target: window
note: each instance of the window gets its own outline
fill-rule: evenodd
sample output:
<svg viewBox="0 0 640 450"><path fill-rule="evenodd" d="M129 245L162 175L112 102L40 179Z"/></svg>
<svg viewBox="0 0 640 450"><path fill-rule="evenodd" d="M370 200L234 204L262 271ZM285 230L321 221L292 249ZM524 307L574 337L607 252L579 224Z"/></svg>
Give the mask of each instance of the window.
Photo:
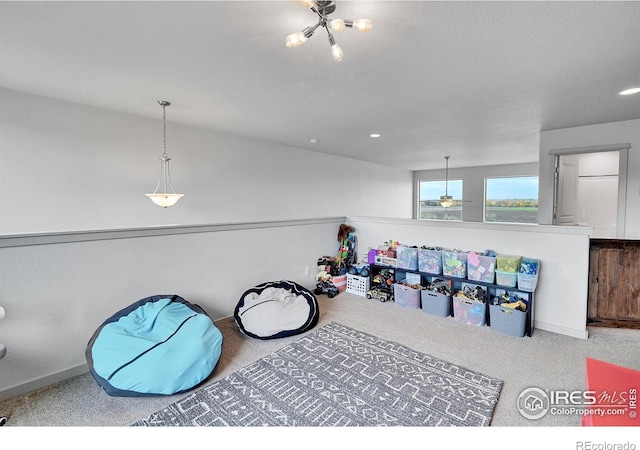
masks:
<svg viewBox="0 0 640 450"><path fill-rule="evenodd" d="M519 177L511 177L489 178L485 180L486 185L485 190L485 222L533 223L538 223L538 176L523 176Z"/></svg>
<svg viewBox="0 0 640 450"><path fill-rule="evenodd" d="M448 185L445 185L445 180L441 181L423 181L419 182L418 218L422 220L447 220L462 221L462 180L448 180ZM447 208L440 205L440 197L445 195L445 192L454 199L453 205Z"/></svg>

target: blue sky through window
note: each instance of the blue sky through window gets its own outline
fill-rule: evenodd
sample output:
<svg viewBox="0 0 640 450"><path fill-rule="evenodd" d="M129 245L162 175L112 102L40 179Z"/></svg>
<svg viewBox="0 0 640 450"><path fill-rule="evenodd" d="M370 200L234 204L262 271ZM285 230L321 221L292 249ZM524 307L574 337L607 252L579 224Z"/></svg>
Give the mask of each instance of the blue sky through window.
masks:
<svg viewBox="0 0 640 450"><path fill-rule="evenodd" d="M462 199L462 180L448 180L448 190L444 180L442 181L426 181L420 182L420 200L438 200L441 196L445 195L445 191L448 191L448 195L452 196L455 199Z"/></svg>
<svg viewBox="0 0 640 450"><path fill-rule="evenodd" d="M538 199L538 176L530 176L528 177L513 177L495 178L487 179L486 188L487 189L486 198L492 200L515 199Z"/></svg>

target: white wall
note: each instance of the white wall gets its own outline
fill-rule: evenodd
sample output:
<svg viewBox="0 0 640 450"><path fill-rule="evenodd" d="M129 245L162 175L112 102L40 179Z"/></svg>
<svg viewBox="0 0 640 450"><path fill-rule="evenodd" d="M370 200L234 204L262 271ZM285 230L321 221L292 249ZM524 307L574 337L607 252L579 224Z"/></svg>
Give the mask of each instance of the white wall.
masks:
<svg viewBox="0 0 640 450"><path fill-rule="evenodd" d="M161 209L143 195L155 189L162 146L162 119L149 119L0 89L0 304L8 313L0 329L0 342L8 346L8 354L0 364L0 398L15 395L85 370L84 349L95 327L120 308L150 295L175 293L204 307L216 319L231 315L242 291L260 282L287 278L313 285L317 257L338 252L336 238L340 220L313 222L317 218L343 217L348 213L412 217L412 172L173 123L168 109L167 142L175 188L186 195L174 208ZM91 241L59 243L56 239L87 235L87 230L126 230L125 239L117 232ZM195 226L191 233L176 235L152 235L165 226ZM310 277L301 279L307 266L311 266ZM226 228L210 224L241 224ZM304 224L288 223L300 219Z"/></svg>
<svg viewBox="0 0 640 450"><path fill-rule="evenodd" d="M171 122L171 105L167 112L167 150L171 158L172 176L175 188L186 195L176 207L165 209L156 206L143 194L152 192L158 181L159 157L162 152L162 123L160 106L157 120L144 118L0 89L0 235L60 231L130 228L174 224L183 225L309 218L353 214L412 217L412 175L410 171L357 161L194 127L185 126Z"/></svg>
<svg viewBox="0 0 640 450"><path fill-rule="evenodd" d="M484 200L485 178L490 177L517 176L533 176L538 175L539 166L537 162L533 163L463 168L452 168L450 163L449 172L449 180L458 179L463 180L463 198L465 201L462 208L462 220L466 222L484 222ZM445 180L445 169L437 170L418 171L414 172L414 193L413 218L417 218L417 208L419 196L418 190L420 181L436 181Z"/></svg>
<svg viewBox="0 0 640 450"><path fill-rule="evenodd" d="M142 236L126 231L102 234L83 233L41 237L0 238L0 302L6 311L6 316L0 327L0 341L7 346L7 355L0 363L0 399L9 398L87 371L85 356L86 345L98 326L117 311L143 298L154 295L176 294L205 309L214 320L233 315L235 306L244 291L262 282L284 279L295 281L310 289L314 287L318 256L338 254L337 232L343 217L312 220L226 226L167 228L169 234ZM61 237L70 242L55 243ZM305 267L310 267L309 276L305 276Z"/></svg>
<svg viewBox="0 0 640 450"><path fill-rule="evenodd" d="M626 179L626 196L625 207L626 215L622 223L617 223L618 229L623 225L624 233L623 239L640 239L640 153L638 149L640 145L640 119L633 120L541 132L540 139L540 162L539 223L546 224L553 224L553 192L554 156L549 154L549 150L554 150L581 147L603 146L622 143L629 143L631 147L628 152L627 173L620 173L620 177Z"/></svg>

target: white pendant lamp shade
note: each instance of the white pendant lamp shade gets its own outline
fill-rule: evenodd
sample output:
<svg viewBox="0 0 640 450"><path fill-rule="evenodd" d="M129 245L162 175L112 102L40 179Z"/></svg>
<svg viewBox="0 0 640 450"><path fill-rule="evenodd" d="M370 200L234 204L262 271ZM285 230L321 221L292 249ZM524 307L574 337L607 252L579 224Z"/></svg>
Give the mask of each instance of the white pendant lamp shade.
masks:
<svg viewBox="0 0 640 450"><path fill-rule="evenodd" d="M172 159L168 157L166 149L166 108L171 103L167 101L161 100L157 102L163 107L163 152L159 159L160 159L160 173L158 183L153 193L149 194L144 194L148 197L157 205L164 208L170 207L176 204L184 195L176 193L171 181L169 161Z"/></svg>

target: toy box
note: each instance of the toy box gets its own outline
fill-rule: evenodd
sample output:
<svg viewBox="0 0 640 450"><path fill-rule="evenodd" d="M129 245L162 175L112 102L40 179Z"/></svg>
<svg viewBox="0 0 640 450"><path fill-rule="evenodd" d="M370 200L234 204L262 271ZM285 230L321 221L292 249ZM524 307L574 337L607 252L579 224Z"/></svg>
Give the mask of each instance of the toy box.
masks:
<svg viewBox="0 0 640 450"><path fill-rule="evenodd" d="M467 274L467 252L446 251L442 251L442 271L444 275L460 278L466 278Z"/></svg>
<svg viewBox="0 0 640 450"><path fill-rule="evenodd" d="M397 247L397 267L400 269L414 270L418 270L418 248L402 246Z"/></svg>
<svg viewBox="0 0 640 450"><path fill-rule="evenodd" d="M525 312L510 308L497 305L489 305L490 313L490 325L491 329L507 335L518 337L524 337L526 326L526 319L527 313Z"/></svg>
<svg viewBox="0 0 640 450"><path fill-rule="evenodd" d="M517 282L517 273L507 272L497 270L495 271L496 279L495 284L508 287L515 287Z"/></svg>
<svg viewBox="0 0 640 450"><path fill-rule="evenodd" d="M343 292L346 290L347 284L347 275L343 275L341 276L332 276L330 280L338 289L339 292Z"/></svg>
<svg viewBox="0 0 640 450"><path fill-rule="evenodd" d="M446 295L426 289L421 290L421 307L423 311L429 314L441 317L447 317L451 315L452 299L451 295Z"/></svg>
<svg viewBox="0 0 640 450"><path fill-rule="evenodd" d="M520 267L522 257L517 255L508 255L500 254L496 256L497 264L495 269L502 272L517 273Z"/></svg>
<svg viewBox="0 0 640 450"><path fill-rule="evenodd" d="M404 280L394 284L394 293L395 303L399 306L411 309L420 309L420 294L421 290L405 284L404 285Z"/></svg>
<svg viewBox="0 0 640 450"><path fill-rule="evenodd" d="M418 251L418 270L421 272L436 274L442 274L442 250L420 248Z"/></svg>
<svg viewBox="0 0 640 450"><path fill-rule="evenodd" d="M365 297L370 288L370 281L369 277L364 277L356 275L347 274L346 292L354 294L360 296Z"/></svg>
<svg viewBox="0 0 640 450"><path fill-rule="evenodd" d="M519 290L530 292L534 292L537 286L538 278L538 274L533 275L522 273L517 273L517 285Z"/></svg>
<svg viewBox="0 0 640 450"><path fill-rule="evenodd" d="M480 281L490 283L494 283L496 262L496 257L486 256L473 252L467 252L467 277L469 280Z"/></svg>
<svg viewBox="0 0 640 450"><path fill-rule="evenodd" d="M459 322L476 326L482 326L486 325L486 303L471 299L455 296L453 298L453 304L454 318Z"/></svg>
<svg viewBox="0 0 640 450"><path fill-rule="evenodd" d="M537 286L538 279L540 268L540 261L536 259L522 257L520 268L517 276L518 288L521 290L529 292L534 292Z"/></svg>

